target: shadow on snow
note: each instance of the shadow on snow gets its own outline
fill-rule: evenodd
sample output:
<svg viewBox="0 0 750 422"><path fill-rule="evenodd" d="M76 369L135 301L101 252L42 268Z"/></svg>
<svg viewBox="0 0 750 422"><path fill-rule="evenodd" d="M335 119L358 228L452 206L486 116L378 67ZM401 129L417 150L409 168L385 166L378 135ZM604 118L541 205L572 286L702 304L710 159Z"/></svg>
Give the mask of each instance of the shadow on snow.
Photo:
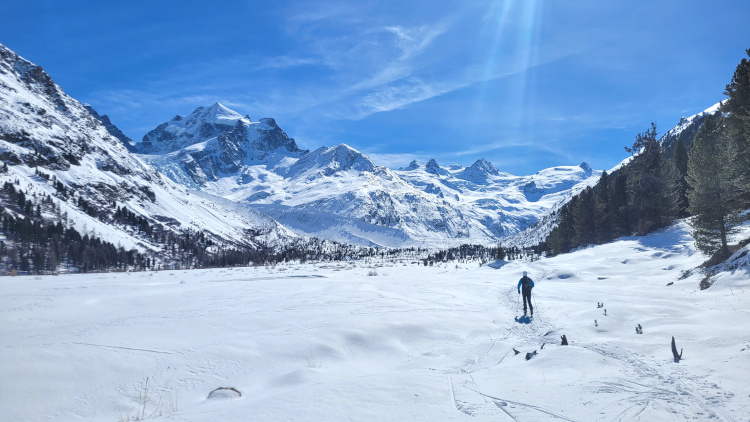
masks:
<svg viewBox="0 0 750 422"><path fill-rule="evenodd" d="M531 318L529 317L530 316L524 315L520 317L516 316L514 320L518 323L528 324L531 322Z"/></svg>

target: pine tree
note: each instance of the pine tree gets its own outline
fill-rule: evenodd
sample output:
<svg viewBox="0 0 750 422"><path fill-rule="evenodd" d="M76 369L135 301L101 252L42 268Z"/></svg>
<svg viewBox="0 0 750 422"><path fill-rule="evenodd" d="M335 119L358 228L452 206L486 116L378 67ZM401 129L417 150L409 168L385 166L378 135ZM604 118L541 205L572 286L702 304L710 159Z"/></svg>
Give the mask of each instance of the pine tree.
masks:
<svg viewBox="0 0 750 422"><path fill-rule="evenodd" d="M611 207L611 199L610 190L611 178L607 172L603 171L598 183L594 189L594 218L596 243L601 244L613 240L613 215Z"/></svg>
<svg viewBox="0 0 750 422"><path fill-rule="evenodd" d="M616 175L612 184L610 205L612 214L613 238L632 234L632 230L628 212L627 176L620 170Z"/></svg>
<svg viewBox="0 0 750 422"><path fill-rule="evenodd" d="M662 158L657 174L661 182L661 188L662 194L657 197L657 204L659 208L660 218L662 225L667 225L680 215L681 211L688 205L682 202L681 190L684 179L680 175L677 166L673 160ZM667 154L662 149L662 156Z"/></svg>
<svg viewBox="0 0 750 422"><path fill-rule="evenodd" d="M687 177L688 161L688 153L684 143L680 138L675 147L674 154L672 159L679 178L677 189L678 189L676 201L676 210L678 218L683 218L689 216L687 211L688 205L687 191L688 189Z"/></svg>
<svg viewBox="0 0 750 422"><path fill-rule="evenodd" d="M651 128L642 133L637 135L632 147L625 147L626 150L634 155L634 160L629 164L628 187L630 209L637 222L637 235L642 236L662 226L660 203L663 186L659 176L662 158L662 152L656 137L656 125L652 123Z"/></svg>
<svg viewBox="0 0 750 422"><path fill-rule="evenodd" d="M722 112L729 112L727 128L727 134L734 147L738 151L737 164L740 170L745 204L750 203L750 195L748 185L750 178L750 62L747 58L743 58L737 67L733 76L724 93L728 98L722 107ZM750 57L750 48L746 52Z"/></svg>
<svg viewBox="0 0 750 422"><path fill-rule="evenodd" d="M506 254L505 250L502 246L498 246L496 255L496 259L499 260L504 260L506 256Z"/></svg>
<svg viewBox="0 0 750 422"><path fill-rule="evenodd" d="M688 170L688 182L691 188L688 193L689 203L689 210L693 216L694 236L698 247L707 254L719 252L722 257L728 256L729 252L727 238L738 223L734 216L738 210L740 197L739 182L737 162L740 158L734 143L730 142L723 119L720 115L708 117L694 139L689 153Z"/></svg>
<svg viewBox="0 0 750 422"><path fill-rule="evenodd" d="M574 209L578 197L573 197L570 202L561 208L558 212L558 224L552 231L548 237L548 243L550 251L553 255L557 255L561 253L568 253L572 248L572 241L573 233L571 209Z"/></svg>
<svg viewBox="0 0 750 422"><path fill-rule="evenodd" d="M596 243L595 216L594 214L595 208L592 188L587 188L578 195L578 200L572 210L573 226L573 236L572 243L573 247L590 245Z"/></svg>

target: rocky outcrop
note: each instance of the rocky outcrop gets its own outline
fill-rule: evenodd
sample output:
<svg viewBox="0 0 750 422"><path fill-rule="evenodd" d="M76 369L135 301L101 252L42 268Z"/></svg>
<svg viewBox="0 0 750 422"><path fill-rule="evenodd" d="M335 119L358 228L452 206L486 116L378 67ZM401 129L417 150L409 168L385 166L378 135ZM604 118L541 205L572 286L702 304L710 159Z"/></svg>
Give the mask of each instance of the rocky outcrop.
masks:
<svg viewBox="0 0 750 422"><path fill-rule="evenodd" d="M197 186L203 186L208 181L215 181L225 176L234 175L241 171L247 163L261 161L274 154L288 155L296 158L307 152L299 149L294 141L276 123L273 118L263 118L258 122L254 122L219 103L206 107L199 107L186 117L178 116L160 125L145 135L141 143L135 145L136 152L146 155L172 155L175 161Z"/></svg>
<svg viewBox="0 0 750 422"><path fill-rule="evenodd" d="M100 115L91 105L87 104L83 104L84 108L89 111L92 116L101 122L109 133L113 136L121 141L128 151L135 152L135 143L132 139L127 136L115 125L111 122L110 118L106 115Z"/></svg>
<svg viewBox="0 0 750 422"><path fill-rule="evenodd" d="M495 166L483 158L473 163L470 167L466 168L458 177L462 179L476 183L486 183L488 178L491 176L498 176L500 173Z"/></svg>

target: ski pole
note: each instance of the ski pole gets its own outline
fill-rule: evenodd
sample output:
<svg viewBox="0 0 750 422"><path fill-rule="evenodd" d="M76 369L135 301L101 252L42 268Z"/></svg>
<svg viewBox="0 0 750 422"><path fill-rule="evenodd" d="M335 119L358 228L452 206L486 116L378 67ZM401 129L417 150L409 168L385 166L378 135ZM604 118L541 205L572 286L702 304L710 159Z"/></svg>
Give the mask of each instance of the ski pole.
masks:
<svg viewBox="0 0 750 422"><path fill-rule="evenodd" d="M531 295L534 302L534 306L537 310L537 314L539 314L538 309L539 309L537 305L535 300L535 296L533 295L533 291L532 289Z"/></svg>

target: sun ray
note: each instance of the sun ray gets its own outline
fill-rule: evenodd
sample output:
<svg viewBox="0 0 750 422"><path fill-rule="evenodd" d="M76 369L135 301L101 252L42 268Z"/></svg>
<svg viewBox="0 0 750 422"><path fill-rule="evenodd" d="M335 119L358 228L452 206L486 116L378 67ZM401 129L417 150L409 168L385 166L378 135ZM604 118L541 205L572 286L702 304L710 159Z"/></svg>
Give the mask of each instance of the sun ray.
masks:
<svg viewBox="0 0 750 422"><path fill-rule="evenodd" d="M483 111L487 104L494 103L489 97L492 91L492 81L505 77L514 76L518 81L510 86L504 94L509 104L514 104L512 110L513 120L521 124L529 121L534 111L533 107L535 74L534 67L539 60L539 41L542 6L540 0L497 0L489 7L486 21L488 26L485 30L491 34L491 39L484 64L475 106L476 112Z"/></svg>

